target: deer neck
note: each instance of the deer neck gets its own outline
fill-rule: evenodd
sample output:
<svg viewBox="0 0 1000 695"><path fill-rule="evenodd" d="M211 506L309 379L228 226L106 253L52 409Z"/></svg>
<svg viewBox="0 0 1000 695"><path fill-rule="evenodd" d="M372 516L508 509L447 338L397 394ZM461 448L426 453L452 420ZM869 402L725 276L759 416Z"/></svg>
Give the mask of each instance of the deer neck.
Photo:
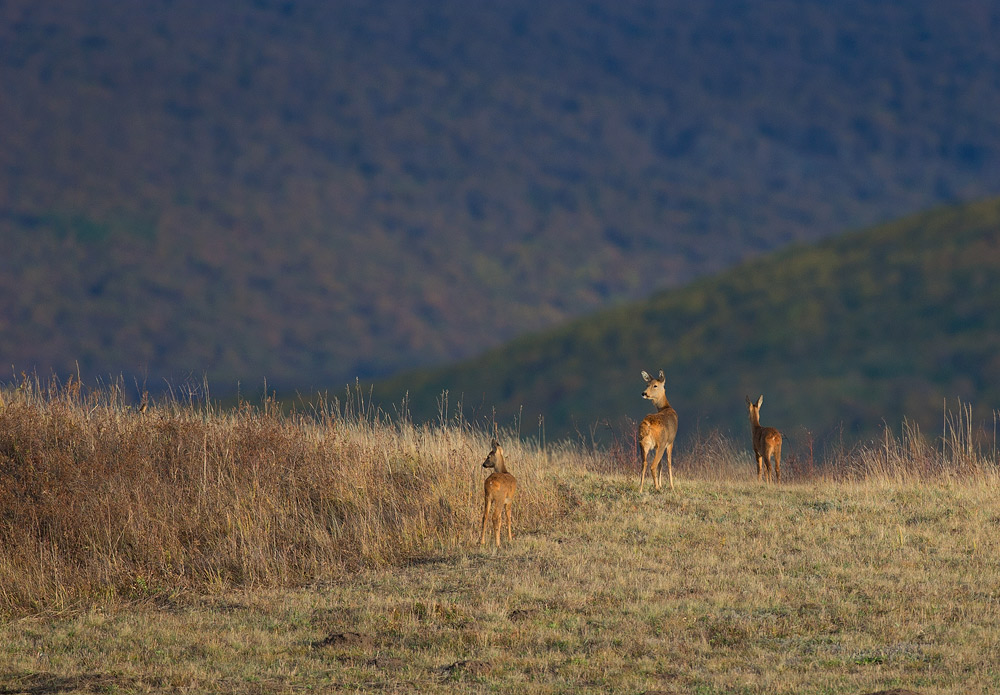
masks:
<svg viewBox="0 0 1000 695"><path fill-rule="evenodd" d="M755 432L761 428L759 420L759 412L751 412L749 416L752 430Z"/></svg>
<svg viewBox="0 0 1000 695"><path fill-rule="evenodd" d="M660 398L653 402L654 407L656 407L658 412L661 412L671 407L667 398L664 394Z"/></svg>
<svg viewBox="0 0 1000 695"><path fill-rule="evenodd" d="M507 473L505 465L503 455L497 455L494 460L494 469L496 473L502 474Z"/></svg>
<svg viewBox="0 0 1000 695"><path fill-rule="evenodd" d="M490 454L490 459L493 461L493 465L489 467L493 469L493 471L490 475L497 473L507 473L507 467L503 462L503 455L498 451Z"/></svg>

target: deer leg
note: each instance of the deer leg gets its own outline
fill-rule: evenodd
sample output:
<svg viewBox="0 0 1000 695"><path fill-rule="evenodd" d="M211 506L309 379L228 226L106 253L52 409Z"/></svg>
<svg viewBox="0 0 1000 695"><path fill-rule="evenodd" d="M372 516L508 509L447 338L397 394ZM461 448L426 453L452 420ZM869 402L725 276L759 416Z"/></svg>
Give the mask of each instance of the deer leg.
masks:
<svg viewBox="0 0 1000 695"><path fill-rule="evenodd" d="M661 487L660 475L661 469L661 462L665 449L662 445L657 445L657 449L655 455L651 468L654 477L655 489L660 491Z"/></svg>
<svg viewBox="0 0 1000 695"><path fill-rule="evenodd" d="M654 452L650 466L650 471L654 484L654 489L659 490L661 486L660 479L660 474L661 470L660 465L660 461L662 453L662 448L658 445Z"/></svg>
<svg viewBox="0 0 1000 695"><path fill-rule="evenodd" d="M643 490L645 477L648 464L648 450L644 444L641 448L642 456L642 468L640 484L640 494Z"/></svg>
<svg viewBox="0 0 1000 695"><path fill-rule="evenodd" d="M670 488L672 490L674 490L674 486L672 472L672 454L673 444L672 442L666 446L667 464L669 480Z"/></svg>
<svg viewBox="0 0 1000 695"><path fill-rule="evenodd" d="M780 483L780 464L781 450L780 445L775 449L774 455L775 457L775 469L776 483Z"/></svg>
<svg viewBox="0 0 1000 695"><path fill-rule="evenodd" d="M762 464L762 456L755 452L758 474L758 482L761 482L763 473Z"/></svg>
<svg viewBox="0 0 1000 695"><path fill-rule="evenodd" d="M485 542L487 527L487 523L489 516L491 504L491 500L488 494L486 494L484 502L484 509L482 527L482 533L480 543L482 546Z"/></svg>
<svg viewBox="0 0 1000 695"><path fill-rule="evenodd" d="M499 548L503 517L503 503L499 502L494 508L494 513L495 517L494 522L496 547Z"/></svg>
<svg viewBox="0 0 1000 695"><path fill-rule="evenodd" d="M508 540L512 542L512 520L511 516L512 512L512 504L508 501L505 507L506 511L508 534Z"/></svg>

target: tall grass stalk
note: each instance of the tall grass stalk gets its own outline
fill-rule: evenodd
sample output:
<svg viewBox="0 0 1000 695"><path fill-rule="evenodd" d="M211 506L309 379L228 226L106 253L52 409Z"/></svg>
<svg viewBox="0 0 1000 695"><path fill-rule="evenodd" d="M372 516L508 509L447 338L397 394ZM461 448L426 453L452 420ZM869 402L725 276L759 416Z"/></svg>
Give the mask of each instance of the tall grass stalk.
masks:
<svg viewBox="0 0 1000 695"><path fill-rule="evenodd" d="M76 378L44 384L26 376L18 387L0 392L0 614L61 610L161 597L177 591L209 591L240 587L292 586L341 577L354 569L398 563L422 554L460 552L477 546L485 471L481 468L496 424L474 425L443 394L439 421L422 427L409 420L405 403L394 417L377 408L361 388L350 389L343 400L323 397L289 413L271 395L224 410L209 399L207 385L173 391L141 413L128 402L126 387L114 381L85 389ZM997 480L996 438L975 423L971 407L962 404L954 414L946 411L941 442L927 440L916 425L905 421L898 436L886 428L883 440L834 451L823 463L814 463L809 433L784 452L783 481L919 483L934 480ZM613 445L603 448L592 442L546 441L541 424L537 439L522 440L517 429L500 430L510 470L519 481L514 511L515 534L540 529L582 501L570 478L586 474L614 477L639 475L634 421L608 427ZM748 436L734 440L715 431L699 435L678 453L677 474L681 481L749 481L756 475Z"/></svg>
<svg viewBox="0 0 1000 695"><path fill-rule="evenodd" d="M390 420L357 388L343 401L322 399L303 412L284 414L272 397L224 411L201 394L152 402L144 415L128 404L121 383L82 389L78 380L44 385L26 378L17 390L6 392L0 416L0 612L55 610L146 598L184 589L206 590L236 586L294 585L337 576L354 568L396 562L413 555L473 543L481 503L484 460L492 431L478 431L463 420L421 428L404 419ZM515 510L515 532L538 527L560 510L561 496L534 443L519 441L503 432L510 468L521 484ZM550 466L566 465L557 453Z"/></svg>
<svg viewBox="0 0 1000 695"><path fill-rule="evenodd" d="M939 439L931 440L924 436L917 424L904 420L898 436L886 426L881 444L868 443L857 446L842 458L843 475L853 480L880 480L904 483L936 480L957 481L979 481L995 478L999 471L995 440L991 441L987 423L975 423L972 405L960 402L956 410L943 409L942 433Z"/></svg>

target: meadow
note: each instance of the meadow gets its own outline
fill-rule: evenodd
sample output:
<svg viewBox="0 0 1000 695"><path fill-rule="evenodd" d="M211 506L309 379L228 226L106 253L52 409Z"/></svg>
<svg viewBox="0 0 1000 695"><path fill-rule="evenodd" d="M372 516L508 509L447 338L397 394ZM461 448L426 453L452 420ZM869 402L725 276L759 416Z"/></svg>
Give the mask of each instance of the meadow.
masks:
<svg viewBox="0 0 1000 695"><path fill-rule="evenodd" d="M518 480L513 544L479 546L484 457L490 449L491 423L471 423L445 411L434 425L415 425L403 414L387 416L356 392L287 412L271 399L224 409L196 396L167 398L140 414L119 384L88 390L75 382L45 385L26 378L19 388L4 390L0 425L0 693L142 692L406 692L851 694L906 687L922 694L996 692L1000 687L1000 483L994 439L975 430L969 409L948 417L941 437L929 438L904 425L897 433L814 461L798 450L784 462L782 485L759 485L748 442L710 433L676 454L676 490L638 493L638 468L625 427L610 449L526 437L501 429L508 466Z"/></svg>

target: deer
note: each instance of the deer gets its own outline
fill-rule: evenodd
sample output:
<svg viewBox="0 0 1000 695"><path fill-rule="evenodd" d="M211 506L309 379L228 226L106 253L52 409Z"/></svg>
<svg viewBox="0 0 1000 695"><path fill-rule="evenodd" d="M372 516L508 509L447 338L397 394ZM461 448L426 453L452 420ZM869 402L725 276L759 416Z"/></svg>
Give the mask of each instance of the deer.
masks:
<svg viewBox="0 0 1000 695"><path fill-rule="evenodd" d="M661 489L660 473L662 456L666 453L670 490L674 489L672 470L672 452L678 425L677 413L668 402L664 389L665 379L664 372L660 370L658 378L653 378L645 371L641 371L641 376L648 383L641 396L651 401L658 411L646 416L638 427L638 442L641 449L642 469L640 484L640 493L643 491L647 468L650 470L656 490ZM654 460L650 463L648 454L655 448Z"/></svg>
<svg viewBox="0 0 1000 695"><path fill-rule="evenodd" d="M772 427L761 427L760 422L760 416L759 412L763 402L763 395L754 404L747 395L746 401L752 433L752 442L757 465L758 481L761 481L764 476L764 466L766 466L766 481L771 483L771 460L773 456L775 481L780 484L780 465L782 441L782 434L776 429Z"/></svg>
<svg viewBox="0 0 1000 695"><path fill-rule="evenodd" d="M502 513L506 513L508 536L508 542L512 542L512 533L511 508L517 485L516 480L506 469L503 450L497 438L492 439L492 448L481 467L495 469L484 481L484 506L480 546L486 542L487 524L490 519L492 509L492 519L495 530L495 537L496 547L500 548L500 542L502 523Z"/></svg>

